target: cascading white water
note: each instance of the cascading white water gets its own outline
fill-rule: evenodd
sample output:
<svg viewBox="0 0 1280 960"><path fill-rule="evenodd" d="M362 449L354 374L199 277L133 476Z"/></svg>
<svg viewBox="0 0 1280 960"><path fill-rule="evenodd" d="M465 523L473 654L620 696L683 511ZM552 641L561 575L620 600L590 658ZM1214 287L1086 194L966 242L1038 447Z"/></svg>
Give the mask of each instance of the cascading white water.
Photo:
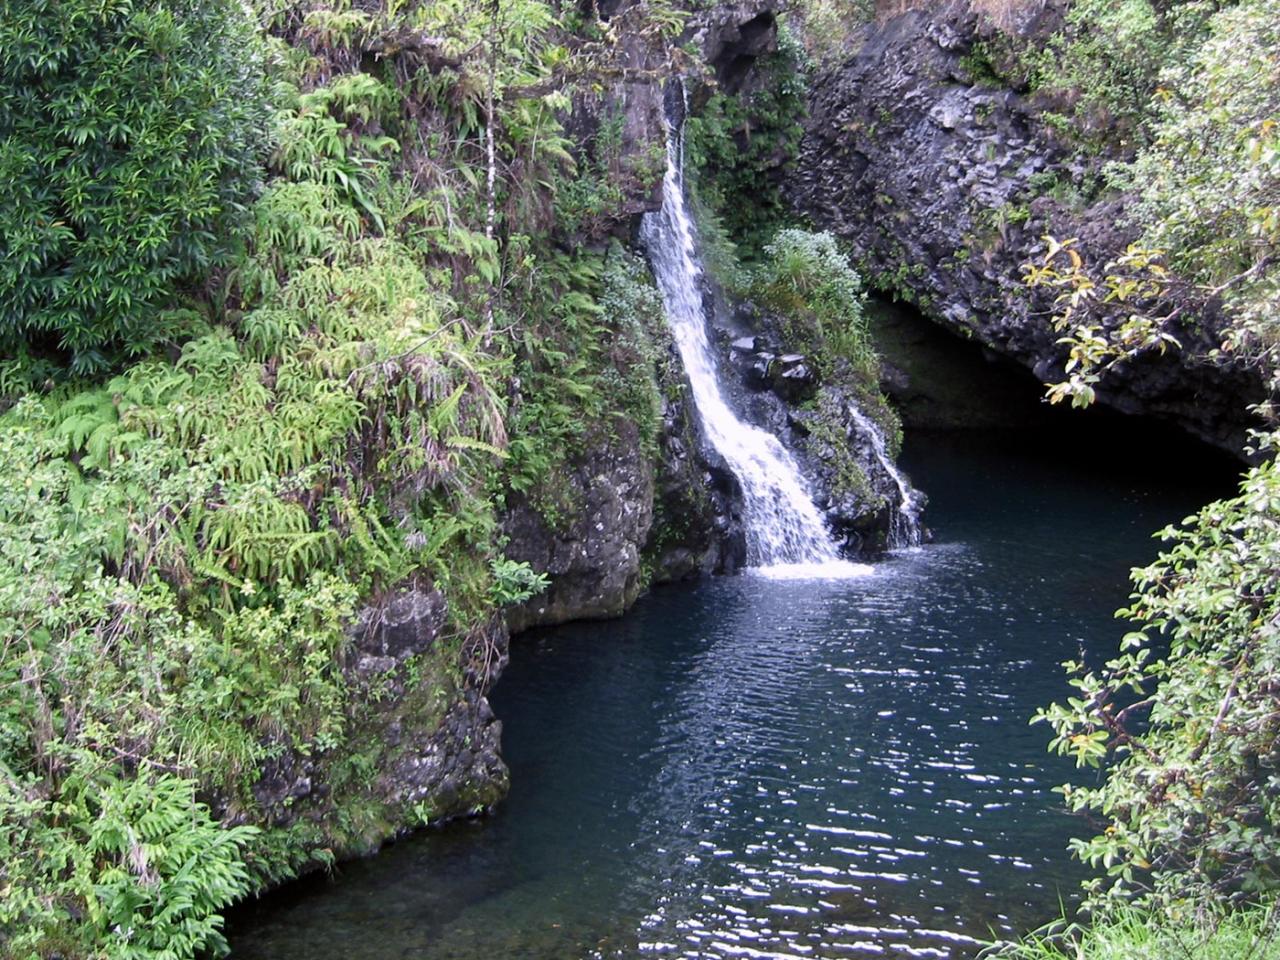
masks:
<svg viewBox="0 0 1280 960"><path fill-rule="evenodd" d="M848 411L870 443L874 454L882 467L895 484L899 493L899 504L892 514L889 543L890 547L907 547L918 546L922 541L922 533L919 519L921 507L920 496L898 469L888 454L884 435L879 426L855 406L850 405Z"/></svg>
<svg viewBox="0 0 1280 960"><path fill-rule="evenodd" d="M662 210L643 217L641 236L652 263L673 335L691 385L695 407L710 444L723 456L743 488L749 564L767 574L782 577L838 577L870 573L870 567L841 560L792 456L774 435L742 421L732 412L721 391L715 359L708 339L694 229L684 203L681 139L675 134L669 140Z"/></svg>

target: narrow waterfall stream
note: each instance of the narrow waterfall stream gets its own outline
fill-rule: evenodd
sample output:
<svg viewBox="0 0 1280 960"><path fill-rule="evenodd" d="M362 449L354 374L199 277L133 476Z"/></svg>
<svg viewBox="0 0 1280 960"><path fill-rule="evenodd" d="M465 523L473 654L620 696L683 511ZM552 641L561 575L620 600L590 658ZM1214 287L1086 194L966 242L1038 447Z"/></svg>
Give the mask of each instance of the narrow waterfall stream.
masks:
<svg viewBox="0 0 1280 960"><path fill-rule="evenodd" d="M644 216L640 236L649 255L664 302L668 320L689 380L698 417L711 444L725 459L743 488L749 565L773 577L842 577L868 574L870 567L842 560L794 458L774 435L741 420L728 405L719 380L716 359L709 340L702 291L703 272L698 258L695 228L685 204L682 134L674 131L668 140L662 211ZM899 504L893 505L889 545L896 547L917 546L921 540L919 497L889 456L881 429L852 404L849 411L872 446L874 455L899 492Z"/></svg>
<svg viewBox="0 0 1280 960"><path fill-rule="evenodd" d="M709 339L701 291L703 273L697 258L695 231L685 205L681 137L673 133L668 142L662 211L644 216L641 232L665 305L669 323L691 385L695 408L709 442L725 459L742 486L746 518L749 564L766 574L778 577L845 577L870 573L869 566L842 561L793 457L774 435L740 420L725 401Z"/></svg>
<svg viewBox="0 0 1280 960"><path fill-rule="evenodd" d="M900 499L891 521L890 545L896 547L911 547L920 545L923 536L920 522L921 500L919 493L913 488L888 454L885 437L879 426L855 406L849 405L849 412L870 444L875 457L897 488Z"/></svg>

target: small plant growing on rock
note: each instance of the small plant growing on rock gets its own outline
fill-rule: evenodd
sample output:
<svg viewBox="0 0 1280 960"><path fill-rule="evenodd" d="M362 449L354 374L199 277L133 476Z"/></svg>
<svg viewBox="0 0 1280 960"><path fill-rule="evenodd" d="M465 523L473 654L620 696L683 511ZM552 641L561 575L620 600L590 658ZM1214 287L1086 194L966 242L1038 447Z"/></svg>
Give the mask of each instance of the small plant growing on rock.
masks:
<svg viewBox="0 0 1280 960"><path fill-rule="evenodd" d="M1101 281L1089 273L1073 239L1061 242L1046 236L1047 249L1040 262L1024 265L1025 282L1031 287L1048 287L1059 292L1054 301L1058 311L1052 319L1053 330L1065 334L1057 341L1068 348L1064 380L1048 385L1046 399L1055 404L1069 398L1075 407L1088 407L1096 398L1095 387L1109 369L1150 352L1181 347L1169 330L1181 311L1175 309L1163 315L1152 315L1170 286L1171 276L1161 261L1161 252L1131 245L1123 255L1105 265Z"/></svg>
<svg viewBox="0 0 1280 960"><path fill-rule="evenodd" d="M788 340L799 349L811 354L829 376L832 367L842 360L848 362L859 379L875 379L876 358L870 343L864 311L865 293L862 281L830 232L815 233L790 228L779 231L764 249L764 260L753 275L752 294L761 304L783 316L788 324Z"/></svg>

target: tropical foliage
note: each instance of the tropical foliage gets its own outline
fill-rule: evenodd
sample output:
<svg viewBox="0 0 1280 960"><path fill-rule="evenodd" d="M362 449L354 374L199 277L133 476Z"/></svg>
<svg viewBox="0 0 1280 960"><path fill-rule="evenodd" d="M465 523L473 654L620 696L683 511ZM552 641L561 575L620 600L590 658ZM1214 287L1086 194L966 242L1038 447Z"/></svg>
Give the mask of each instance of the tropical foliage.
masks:
<svg viewBox="0 0 1280 960"><path fill-rule="evenodd" d="M1208 0L1167 4L1143 0L1074 0L1067 9L1064 26L1040 50L1024 52L1034 87L1060 107L1047 116L1064 134L1080 142L1111 152L1130 152L1147 141L1154 94L1161 83L1161 71L1180 68L1202 40L1209 20L1221 4Z"/></svg>
<svg viewBox="0 0 1280 960"><path fill-rule="evenodd" d="M6 709L0 721L1 814L14 849L4 865L6 949L19 953L102 951L108 956L187 955L217 946L217 910L248 887L251 874L241 854L252 832L223 829L195 799L196 791L243 818L258 806L251 788L266 762L286 748L319 758L341 756L365 698L354 696L345 666L355 604L420 569L449 594L458 631L475 630L487 615L493 528L485 483L504 442L499 360L487 357L452 315L453 305L405 243L368 233L373 186L337 177L334 170L358 168L367 145L339 135L306 148L290 138L291 126L329 116L328 93L311 93L281 116L280 174L257 205L254 230L228 289L248 308L234 328L204 326L173 363L159 358L136 364L103 387L22 399L6 417L0 447L6 484L0 511L4 560L0 591ZM313 854L298 848L267 872Z"/></svg>
<svg viewBox="0 0 1280 960"><path fill-rule="evenodd" d="M787 209L780 190L782 180L797 156L805 107L804 95L808 66L806 52L784 21L779 28L777 52L761 58L751 88L738 94L716 89L708 98L706 104L690 116L685 125L686 168L690 172L697 203L719 223L745 260L756 260L770 234L788 221Z"/></svg>
<svg viewBox="0 0 1280 960"><path fill-rule="evenodd" d="M1280 4L1274 0L1246 0L1215 15L1207 40L1185 64L1179 64L1161 74L1152 144L1129 169L1116 172L1120 184L1140 188L1143 198L1137 214L1148 230L1144 242L1167 251L1170 264L1181 275L1206 287L1208 299L1222 298L1232 325L1224 349L1280 370L1276 347L1280 340L1280 106Z"/></svg>
<svg viewBox="0 0 1280 960"><path fill-rule="evenodd" d="M1054 749L1093 767L1109 760L1108 774L1102 786L1064 788L1071 808L1103 812L1109 824L1104 833L1075 845L1077 855L1105 872L1093 886L1095 897L1135 896L1169 901L1209 902L1232 896L1258 896L1280 885L1280 846L1275 827L1280 821L1280 699L1275 695L1280 671L1280 593L1275 578L1280 565L1280 468L1273 460L1249 472L1236 498L1211 504L1181 525L1161 531L1168 545L1154 564L1135 571L1133 605L1120 613L1133 624L1117 657L1100 666L1071 663L1077 695L1040 713L1055 728Z"/></svg>
<svg viewBox="0 0 1280 960"><path fill-rule="evenodd" d="M1073 407L1087 407L1097 399L1096 388L1110 369L1135 360L1144 354L1181 348L1173 332L1178 308L1164 306L1174 278L1164 264L1162 252L1131 244L1125 253L1103 266L1101 279L1096 279L1086 266L1074 239L1061 241L1046 236L1046 249L1039 263L1024 264L1024 279L1029 287L1045 287L1055 292L1055 311L1051 323L1055 332L1063 334L1058 342L1068 347L1064 368L1065 379L1048 385L1045 399L1054 404L1070 398Z"/></svg>
<svg viewBox="0 0 1280 960"><path fill-rule="evenodd" d="M17 957L188 958L222 951L221 911L249 891L431 817L379 795L374 775L389 748L368 733L371 716L393 688L429 730L491 656L498 607L529 598L546 581L503 555L497 515L508 493L526 495L553 521L568 507L558 477L578 447L633 425L647 451L656 446L666 391L677 390L656 292L642 262L606 239L629 192L654 178L661 156L625 157L617 117L577 144L564 127L587 97L597 105L629 77L619 33L665 50L685 16L668 2L636 4L609 21L542 0L383 2L304 0L251 7L228 0L0 0L0 572L0 954ZM1277 884L1276 583L1280 478L1269 464L1251 473L1241 493L1170 531L1167 553L1139 575L1126 648L1107 666L1080 665L1078 698L1045 711L1062 751L1113 767L1102 786L1071 792L1070 803L1108 818L1110 829L1078 850L1107 871L1096 898L1256 897ZM1142 186L1146 240L1099 281L1059 243L1038 268L1071 310L1087 301L1115 315L1095 328L1064 311L1063 334L1080 345L1078 399L1127 351L1169 345L1147 306L1162 299L1165 262L1233 311L1228 348L1273 363L1277 229L1276 0L1151 6L1080 1L1056 47L1055 83L1083 90L1075 117L1119 116L1144 150L1126 176ZM805 56L787 38L745 97L712 90L687 130L691 173L739 284L786 323L789 339L813 356L826 383L873 391L876 371L862 316L863 287L831 236L784 228L779 180L797 146ZM395 666L356 670L353 622L407 580L440 592L448 612L434 647ZM285 758L304 758L326 790L292 808L254 788ZM1111 59L1088 23L1115 26Z"/></svg>
<svg viewBox="0 0 1280 960"><path fill-rule="evenodd" d="M1280 881L1280 727L1277 560L1280 555L1280 484L1273 431L1258 437L1255 461L1236 497L1214 503L1161 534L1166 546L1154 564L1134 571L1132 604L1120 613L1131 625L1117 656L1103 664L1069 663L1075 694L1036 717L1053 726L1053 749L1107 772L1097 787L1063 787L1070 808L1101 818L1102 832L1074 844L1077 855L1100 871L1088 891L1098 924L1080 940L1028 944L1022 956L1147 956L1195 945L1195 956L1271 954L1275 916L1267 913ZM1144 236L1123 255L1104 265L1085 264L1075 241L1047 239L1046 255L1026 268L1028 283L1057 291L1054 324L1069 352L1064 380L1049 387L1049 398L1088 406L1109 369L1153 350L1179 349L1181 333L1209 317L1221 331L1221 347L1201 361L1256 363L1275 389L1280 188L1280 33L1276 0L1243 0L1237 4L1099 5L1082 0L1068 17L1068 30L1049 51L1059 58L1051 81L1081 89L1077 116L1110 114L1125 129L1135 156L1108 169L1111 183L1136 195L1135 218ZM1207 903L1245 908L1227 917L1205 911ZM1257 412L1274 425L1274 404L1266 402Z"/></svg>
<svg viewBox="0 0 1280 960"><path fill-rule="evenodd" d="M48 202L38 209L13 195L0 231L12 251L0 290L11 358L1 363L0 499L0 954L22 957L183 958L220 952L221 910L254 887L378 841L429 814L383 797L373 777L391 747L367 732L390 688L427 733L491 659L497 609L542 589L543 578L502 557L496 513L505 490L547 481L573 430L615 414L593 384L616 364L602 354L603 257L555 244L558 192L576 164L560 126L568 95L606 44L575 41L548 3L375 5L309 2L273 6L253 30L239 4L123 1L106 5L36 5L41 23L5 14L3 64L29 111L4 113L5 188ZM444 596L447 624L431 648L391 667L355 670L351 627L359 611L408 580ZM287 757L303 758L324 787L300 816L254 788ZM58 213L47 172L87 179L83 223ZM68 276L107 285L109 297L66 285Z"/></svg>
<svg viewBox="0 0 1280 960"><path fill-rule="evenodd" d="M78 373L94 373L184 334L186 315L163 309L175 306L182 290L199 284L232 252L234 228L257 184L267 128L259 43L239 3L228 0L6 0L0 4L0 303L0 351L52 352Z"/></svg>

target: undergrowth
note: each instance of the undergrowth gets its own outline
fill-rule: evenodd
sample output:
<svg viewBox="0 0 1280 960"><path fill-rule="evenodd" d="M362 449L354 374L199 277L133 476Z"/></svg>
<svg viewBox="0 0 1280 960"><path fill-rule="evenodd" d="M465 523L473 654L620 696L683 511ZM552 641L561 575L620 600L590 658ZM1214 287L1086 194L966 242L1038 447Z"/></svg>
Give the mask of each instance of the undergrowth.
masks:
<svg viewBox="0 0 1280 960"><path fill-rule="evenodd" d="M1262 904L1231 912L1208 905L1161 916L1131 909L1086 927L1063 923L1031 936L1019 944L999 946L983 956L1022 960L1203 960L1275 960L1280 957L1280 928L1277 924L1276 907Z"/></svg>
<svg viewBox="0 0 1280 960"><path fill-rule="evenodd" d="M454 630L474 630L487 610L494 523L484 486L505 443L501 381L507 362L487 352L405 241L371 228L370 208L379 200L391 221L400 214L361 165L378 144L350 135L332 115L332 87L304 93L281 116L276 179L257 206L249 251L228 282L229 299L248 308L219 325L199 317L178 358L141 361L101 387L22 398L5 418L0 448L6 484L0 497L2 649L0 671L9 693L0 743L1 812L13 850L3 866L5 950L13 954L101 951L107 956L187 955L218 946L216 911L251 884L241 853L254 834L248 827L224 829L196 797L214 798L224 820L264 819L251 788L264 764L284 750L324 759L345 749L359 710L345 667L352 641L347 632L358 603L421 570L450 597ZM368 82L361 104L379 91Z"/></svg>
<svg viewBox="0 0 1280 960"><path fill-rule="evenodd" d="M623 404L654 438L653 363L637 334L608 345L605 327L647 296L632 264L555 241L558 189L576 168L559 122L572 84L591 76L609 50L566 35L552 6L533 0L502 2L496 27L488 12L446 0L408 8L302 0L262 13L261 48L242 64L269 64L270 147L235 235L209 238L235 253L199 287L170 286L159 299L136 301L135 362L111 376L81 379L30 343L0 365L0 474L0 954L13 957L184 958L221 952L220 911L247 892L451 810L401 809L376 780L391 747L368 727L391 689L425 736L467 688L487 678L501 605L524 600L546 583L526 567L503 559L497 515L505 490L550 487L586 424L615 416L601 378L624 377ZM441 593L447 606L443 631L428 651L370 669L356 666L356 618L406 582ZM303 799L273 799L258 790L265 773L304 759L321 789ZM636 31L663 38L681 24L659 3Z"/></svg>
<svg viewBox="0 0 1280 960"><path fill-rule="evenodd" d="M791 218L781 190L782 179L795 163L802 131L808 66L805 50L784 22L778 32L778 50L758 60L749 87L738 93L715 89L703 106L686 119L684 131L687 175L699 204L713 217L701 216L700 224L718 221L742 260L751 263L759 257L770 235Z"/></svg>

